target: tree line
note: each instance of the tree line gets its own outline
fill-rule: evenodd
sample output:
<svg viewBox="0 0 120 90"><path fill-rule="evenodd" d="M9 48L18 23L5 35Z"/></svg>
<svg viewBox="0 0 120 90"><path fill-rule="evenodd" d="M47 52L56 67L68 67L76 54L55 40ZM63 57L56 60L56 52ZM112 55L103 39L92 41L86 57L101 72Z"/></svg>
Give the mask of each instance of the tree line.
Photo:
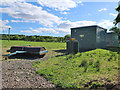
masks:
<svg viewBox="0 0 120 90"><path fill-rule="evenodd" d="M72 36L68 35L63 36L65 37L60 37L46 36L36 36L38 35L31 36L21 35L15 34L17 35L10 35L10 40L19 40L30 41L43 42L64 42L68 41L68 39ZM9 35L7 34L2 34L2 40L8 40L9 39Z"/></svg>

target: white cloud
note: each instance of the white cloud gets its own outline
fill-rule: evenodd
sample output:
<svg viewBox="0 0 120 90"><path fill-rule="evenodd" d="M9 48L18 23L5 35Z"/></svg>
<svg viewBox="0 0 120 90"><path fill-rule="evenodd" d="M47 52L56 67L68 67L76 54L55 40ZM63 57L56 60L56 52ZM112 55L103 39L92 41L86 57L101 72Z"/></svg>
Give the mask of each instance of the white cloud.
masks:
<svg viewBox="0 0 120 90"><path fill-rule="evenodd" d="M81 3L84 1L78 0L72 0L79 4L83 6L85 4Z"/></svg>
<svg viewBox="0 0 120 90"><path fill-rule="evenodd" d="M110 28L114 26L113 22L109 20L104 20L100 21L97 25L98 25L104 28Z"/></svg>
<svg viewBox="0 0 120 90"><path fill-rule="evenodd" d="M12 27L8 25L6 25L10 22L8 20L4 20L4 21L0 19L0 31L10 28Z"/></svg>
<svg viewBox="0 0 120 90"><path fill-rule="evenodd" d="M92 21L80 21L72 22L68 20L67 21L63 21L56 27L61 28L67 28L71 27L69 28L74 27L87 26L96 24L96 22Z"/></svg>
<svg viewBox="0 0 120 90"><path fill-rule="evenodd" d="M19 20L11 20L11 22L16 22L14 23L23 22L30 22L26 20L27 21Z"/></svg>
<svg viewBox="0 0 120 90"><path fill-rule="evenodd" d="M66 12L59 12L62 14L69 14Z"/></svg>
<svg viewBox="0 0 120 90"><path fill-rule="evenodd" d="M60 33L69 33L70 35L70 28L63 28L65 29L61 28L57 28L57 31Z"/></svg>
<svg viewBox="0 0 120 90"><path fill-rule="evenodd" d="M81 0L84 2L113 2L111 3L116 2L117 2L118 4L119 0Z"/></svg>
<svg viewBox="0 0 120 90"><path fill-rule="evenodd" d="M113 26L113 23L109 20L103 20L99 22L89 21L80 21L72 22L68 20L66 21L62 21L54 28L38 28L36 29L30 28L30 30L23 30L20 32L29 33L52 33L56 34L63 33L67 33L68 34L69 33L70 35L70 30L71 32L70 28L79 27L85 26L98 25L104 28L108 28Z"/></svg>
<svg viewBox="0 0 120 90"><path fill-rule="evenodd" d="M22 30L19 32L30 33L52 33L57 34L58 32L51 28L40 28L34 29L30 28L30 30Z"/></svg>
<svg viewBox="0 0 120 90"><path fill-rule="evenodd" d="M118 14L110 13L109 14L109 15L114 16L116 17L117 15Z"/></svg>
<svg viewBox="0 0 120 90"><path fill-rule="evenodd" d="M69 10L70 8L74 8L78 5L77 4L75 1L71 0L38 0L39 4L43 6L48 6L46 7L52 8L56 10L64 11L65 10ZM79 3L81 3L80 1Z"/></svg>
<svg viewBox="0 0 120 90"><path fill-rule="evenodd" d="M52 28L38 28L40 31L48 33L54 33L56 34L59 33Z"/></svg>
<svg viewBox="0 0 120 90"><path fill-rule="evenodd" d="M108 8L103 8L97 11L99 11L100 12L108 10L106 9Z"/></svg>
<svg viewBox="0 0 120 90"><path fill-rule="evenodd" d="M26 0L1 0L1 3L9 3L18 2L22 2Z"/></svg>
<svg viewBox="0 0 120 90"><path fill-rule="evenodd" d="M20 22L29 23L30 22L35 23L35 21L23 20L12 20L10 21L16 23Z"/></svg>
<svg viewBox="0 0 120 90"><path fill-rule="evenodd" d="M35 33L31 30L22 30L19 32L28 33Z"/></svg>
<svg viewBox="0 0 120 90"><path fill-rule="evenodd" d="M113 22L109 20L103 20L99 22L91 21L80 21L72 22L68 20L69 21L63 21L60 23L59 24L57 27L57 31L60 33L70 33L70 28L79 27L85 26L98 25L104 28L108 29L114 26Z"/></svg>
<svg viewBox="0 0 120 90"><path fill-rule="evenodd" d="M0 5L5 6L11 5L16 3L14 2L24 2L26 0L1 0L0 3Z"/></svg>
<svg viewBox="0 0 120 90"><path fill-rule="evenodd" d="M6 13L10 16L16 18L21 19L23 20L11 20L11 22L34 22L38 21L41 24L45 26L50 26L52 27L53 24L57 24L58 25L54 28L42 28L32 29L33 28L26 30L21 30L21 32L26 33L56 33L56 34L61 33L70 33L70 28L77 27L93 25L98 25L103 27L106 28L113 26L113 23L112 22L108 20L104 20L97 23L98 22L92 21L80 21L72 22L68 20L66 21L62 21L62 19L54 15L49 13L46 11L41 8L43 7L33 5L29 3L21 2L16 2L15 4L13 1L11 5L9 2L8 7L2 8L0 8L0 12L5 13ZM60 10L62 14L66 14L68 13L63 10L68 10L71 8L77 7L76 6L78 2L76 2L72 0L57 0L59 1L53 0L43 0L45 1L39 0L39 2L41 5L56 9L56 10ZM0 21L0 26L1 25L5 27L8 27L8 25L5 25L9 23L6 19L6 21ZM108 10L105 8L102 9L100 9L99 12ZM1 24L1 22L3 22L3 24ZM13 0L15 1L17 0ZM80 1L79 3L81 3ZM112 13L111 15L113 15Z"/></svg>
<svg viewBox="0 0 120 90"><path fill-rule="evenodd" d="M33 21L37 21L41 24L45 26L49 26L47 25L51 26L55 23L58 23L61 19L58 17L52 14L47 12L48 11L42 10L42 7L39 7L28 3L22 2L24 3L20 2L16 2L16 3L11 5L8 7L4 8L0 8L0 12L5 13L9 14L8 15L13 17L17 19L17 18L20 19Z"/></svg>
<svg viewBox="0 0 120 90"><path fill-rule="evenodd" d="M97 23L93 21L80 21L72 22L68 20L67 21L63 21L57 26L57 30L61 33L70 33L70 28L77 27L85 26L94 25Z"/></svg>
<svg viewBox="0 0 120 90"><path fill-rule="evenodd" d="M41 33L43 33L41 31L36 29L31 29L33 30L22 30L19 32L28 33L35 33L33 34L38 33L36 34Z"/></svg>

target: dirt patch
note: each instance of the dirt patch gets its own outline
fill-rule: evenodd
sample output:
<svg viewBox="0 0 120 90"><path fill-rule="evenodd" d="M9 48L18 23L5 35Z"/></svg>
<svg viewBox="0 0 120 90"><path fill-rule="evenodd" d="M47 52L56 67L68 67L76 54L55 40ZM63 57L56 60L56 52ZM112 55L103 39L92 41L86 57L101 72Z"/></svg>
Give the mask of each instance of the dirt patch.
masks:
<svg viewBox="0 0 120 90"><path fill-rule="evenodd" d="M54 88L55 86L55 85L48 81L43 77L37 74L36 74L35 70L36 72L36 68L32 68L32 62L36 61L34 60L11 60L9 61L3 61L2 64L2 84L3 88Z"/></svg>

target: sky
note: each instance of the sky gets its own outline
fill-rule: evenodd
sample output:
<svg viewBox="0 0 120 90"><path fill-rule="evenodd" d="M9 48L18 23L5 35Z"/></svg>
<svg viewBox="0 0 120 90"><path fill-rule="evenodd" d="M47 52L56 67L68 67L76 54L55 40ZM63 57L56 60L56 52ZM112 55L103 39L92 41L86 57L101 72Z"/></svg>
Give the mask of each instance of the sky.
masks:
<svg viewBox="0 0 120 90"><path fill-rule="evenodd" d="M110 28L114 26L113 22L116 17L118 13L115 9L118 5L118 1L120 0L106 0L106 3L105 0L33 0L35 1L31 0L3 0L1 4L0 2L0 16L1 14L0 23L0 33L7 34L8 32L8 28L10 28L11 32L9 33L14 34L32 35L49 36L64 36L68 34L70 34L71 31L70 28L86 26L94 25L98 25L109 30Z"/></svg>

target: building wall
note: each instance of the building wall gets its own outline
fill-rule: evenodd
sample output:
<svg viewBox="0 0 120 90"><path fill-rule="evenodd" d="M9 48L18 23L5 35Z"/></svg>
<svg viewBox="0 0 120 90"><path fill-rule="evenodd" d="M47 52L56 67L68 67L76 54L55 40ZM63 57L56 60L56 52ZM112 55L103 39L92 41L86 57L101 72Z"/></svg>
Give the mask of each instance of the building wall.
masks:
<svg viewBox="0 0 120 90"><path fill-rule="evenodd" d="M97 26L96 37L97 48L106 48L106 34L107 28L106 30L102 28L98 27Z"/></svg>
<svg viewBox="0 0 120 90"><path fill-rule="evenodd" d="M78 39L78 45L79 43L78 47L79 45L79 51L90 50L91 49L95 49L96 47L96 27L83 27L79 28L75 28L71 29L71 36L72 38L76 38L77 41Z"/></svg>
<svg viewBox="0 0 120 90"><path fill-rule="evenodd" d="M107 47L119 46L118 45L118 35L114 33L107 33Z"/></svg>

